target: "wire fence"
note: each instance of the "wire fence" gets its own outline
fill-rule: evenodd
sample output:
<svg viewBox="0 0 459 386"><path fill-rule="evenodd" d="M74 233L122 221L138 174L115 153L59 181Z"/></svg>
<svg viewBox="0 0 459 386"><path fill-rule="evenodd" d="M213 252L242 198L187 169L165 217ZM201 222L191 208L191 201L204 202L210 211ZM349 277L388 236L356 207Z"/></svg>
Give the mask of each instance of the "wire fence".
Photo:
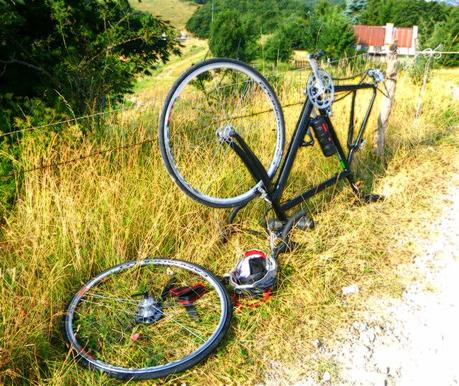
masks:
<svg viewBox="0 0 459 386"><path fill-rule="evenodd" d="M138 110L138 106L123 106L118 108L106 111L102 111L80 116L67 119L42 125L33 126L21 129L18 129L6 132L0 133L0 138L15 135L47 128L66 124L75 123L82 120L92 118L103 116L111 115L117 113L125 112L129 111ZM343 63L343 61L347 62L355 60L360 57L368 57L368 53L362 53L346 58L330 61L326 61L327 64ZM307 69L311 69L306 59L305 61L304 60L305 65L301 67L292 69L294 71ZM336 80L345 80L354 78L357 76L352 76L352 77L340 79L337 78ZM269 74L266 78L269 80L275 76ZM155 98L156 101L162 100L162 98ZM149 105L156 104L150 102Z"/></svg>
<svg viewBox="0 0 459 386"><path fill-rule="evenodd" d="M25 133L43 129L56 126L74 123L87 119L98 117L111 115L125 112L134 111L140 112L147 109L153 105L158 105L156 104L160 101L164 99L155 97L152 102L152 100L146 103L139 105L134 105L122 106L114 109L92 113L63 120L46 124L17 129L6 132L0 133L0 139L6 137Z"/></svg>
<svg viewBox="0 0 459 386"><path fill-rule="evenodd" d="M28 169L23 170L19 171L24 174L36 171L41 171L54 168L71 164L111 153L119 151L128 150L147 144L155 142L156 138L154 139L147 139L142 141L127 145L123 145L102 150L92 152L86 155L68 159L63 161L51 163L46 164L33 167ZM6 175L0 176L3 178L9 178L17 176L17 172L13 172Z"/></svg>
<svg viewBox="0 0 459 386"><path fill-rule="evenodd" d="M92 118L130 111L139 110L138 106L124 106L114 109L106 111L102 111L67 119L42 125L33 126L21 129L18 129L7 132L0 133L0 138L6 137L11 135L24 133L60 125L74 123L86 119ZM329 65L339 63L348 63L354 61L359 58L369 58L369 53L361 53L353 56L334 60L328 60L324 62ZM305 64L302 66L293 68L292 71L310 69L310 66L307 60L298 62ZM362 73L345 78L334 78L336 81L353 79L362 74ZM163 98L155 98L155 102L149 104L149 105L156 104L157 101L163 100ZM274 75L268 75L266 79L274 78Z"/></svg>
<svg viewBox="0 0 459 386"><path fill-rule="evenodd" d="M82 161L116 152L129 150L147 144L151 144L156 142L158 138L154 137L130 144L117 146L105 149L94 151L84 155L57 162L50 162L34 166L26 169L14 171L8 174L0 175L0 178L6 179L33 172L47 170L76 163ZM102 113L83 116L50 124L33 127L21 130L17 130L6 133L10 135L22 132L27 132L57 125L75 122L77 120L81 120L101 115L111 114L130 110L128 109L118 109ZM272 110L267 111L263 110L255 113L231 117L228 119L241 119L255 116L267 113ZM304 100L293 103L283 104L281 107L285 109L304 104Z"/></svg>
<svg viewBox="0 0 459 386"><path fill-rule="evenodd" d="M86 119L109 116L131 111L142 112L154 106L159 111L158 104L163 102L163 98L156 98L148 103L137 105L122 106L111 110L98 112L37 126L33 126L21 129L12 130L8 132L0 133L0 139L10 136L21 134L52 127L80 122ZM93 151L87 154L57 162L49 162L31 167L26 169L18 170L0 176L3 179L15 178L21 175L37 171L47 170L76 163L82 161L116 152L129 150L138 147L156 142L156 137L129 144ZM366 59L373 64L374 62L368 53L361 53L347 58L324 62L328 65L348 63L361 59ZM417 56L422 55L427 56L433 60L441 57L441 55L458 55L459 52L451 51L440 51L437 49L426 49L426 50L418 52ZM365 76L365 71L346 77L333 79L337 81L343 81ZM304 98L295 102L282 104L281 107L285 109L304 104ZM295 65L291 71L297 71L311 68L308 62L300 62L305 65ZM248 115L253 116L265 113L265 110ZM246 115L242 115L231 118L241 119L246 117ZM337 97L337 101L343 99Z"/></svg>

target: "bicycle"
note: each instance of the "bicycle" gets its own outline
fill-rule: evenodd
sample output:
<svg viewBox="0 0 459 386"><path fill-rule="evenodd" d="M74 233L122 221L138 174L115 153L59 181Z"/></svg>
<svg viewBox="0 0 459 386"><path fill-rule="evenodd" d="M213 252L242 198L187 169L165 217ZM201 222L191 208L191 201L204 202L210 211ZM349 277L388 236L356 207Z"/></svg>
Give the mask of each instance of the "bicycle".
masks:
<svg viewBox="0 0 459 386"><path fill-rule="evenodd" d="M306 97L285 158L282 154L285 140L284 118L278 98L268 81L256 70L242 62L230 59L210 59L193 66L178 79L167 96L160 118L160 149L167 169L180 188L193 199L212 207L233 208L228 220L233 221L238 211L258 195L270 204L277 218L266 225L280 242L273 243L270 256L256 250L248 251L233 271L221 279L198 265L173 259L151 258L123 263L109 269L87 282L71 299L64 318L64 333L72 353L84 365L121 379L145 379L161 377L188 369L209 356L221 342L229 327L233 309L225 284L229 285L236 294L268 295L276 283L277 256L286 249L289 233L294 226L313 227L313 222L303 209L288 216L288 210L342 179L347 179L356 194L366 201L380 200L382 196L362 194L354 181L350 167L354 154L362 144L362 139L382 76L379 70L369 70L358 84L335 86L332 77L317 66L321 53L309 56L312 72L306 87ZM299 148L313 146L317 139L325 157L337 155L342 169L334 176L285 202L281 202L282 193ZM348 155L344 152L329 117L335 92L349 92L353 95L348 134ZM354 135L354 110L356 91L370 88L373 93L359 131ZM367 75L374 80L370 83L363 83ZM280 166L277 181L272 181ZM205 166L198 171L196 165Z"/></svg>
<svg viewBox="0 0 459 386"><path fill-rule="evenodd" d="M227 221L231 223L240 209L257 196L261 196L273 209L276 219L267 225L278 232L292 216L287 216L287 211L342 179L347 179L356 195L367 201L381 200L381 196L362 193L354 181L351 166L354 154L362 145L364 132L376 97L378 83L385 79L380 71L373 69L365 72L374 82L364 84L365 75L358 84L346 85L334 85L332 77L316 64L322 53L308 56L313 73L307 82L305 100L285 157L282 155L285 139L284 117L278 98L269 83L258 71L242 62L229 59L211 59L193 66L178 79L167 96L161 115L159 133L161 155L169 173L178 186L189 196L200 203L217 208L234 207ZM299 148L315 145L311 127L325 157L337 155L342 170L330 178L285 202L280 201ZM331 108L335 93L346 92L353 94L347 138L348 154L346 155L330 119ZM358 133L354 137L354 123L356 91L370 88L373 93ZM201 158L199 162L190 162L190 154ZM310 228L314 224L309 218L304 221ZM299 220L307 214L294 214ZM196 163L202 170L197 172ZM224 98L229 102L223 106ZM196 132L204 134L197 137ZM273 181L277 172L278 178ZM203 110L207 105L209 110ZM184 155L179 154L183 149Z"/></svg>

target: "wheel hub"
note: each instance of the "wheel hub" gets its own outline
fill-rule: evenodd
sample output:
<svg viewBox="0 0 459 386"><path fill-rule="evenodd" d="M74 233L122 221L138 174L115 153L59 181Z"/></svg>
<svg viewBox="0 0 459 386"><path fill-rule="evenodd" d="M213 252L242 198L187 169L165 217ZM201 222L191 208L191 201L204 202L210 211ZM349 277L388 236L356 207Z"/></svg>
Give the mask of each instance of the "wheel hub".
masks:
<svg viewBox="0 0 459 386"><path fill-rule="evenodd" d="M163 317L162 306L161 302L156 300L150 296L145 296L139 303L135 316L135 320L137 323L150 324L159 321Z"/></svg>
<svg viewBox="0 0 459 386"><path fill-rule="evenodd" d="M216 134L219 142L222 143L227 143L231 141L232 134L233 136L235 132L235 131L233 127L231 125L228 125L221 127L216 130Z"/></svg>

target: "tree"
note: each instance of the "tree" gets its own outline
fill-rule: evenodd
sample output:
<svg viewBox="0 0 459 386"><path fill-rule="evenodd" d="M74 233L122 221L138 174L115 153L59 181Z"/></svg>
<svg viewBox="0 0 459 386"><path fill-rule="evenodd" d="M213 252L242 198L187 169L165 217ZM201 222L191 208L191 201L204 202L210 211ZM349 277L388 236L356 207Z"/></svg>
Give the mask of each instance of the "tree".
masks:
<svg viewBox="0 0 459 386"><path fill-rule="evenodd" d="M346 16L350 19L353 24L357 24L359 21L359 16L360 12L364 9L367 4L367 0L347 0L346 3L346 7L344 12Z"/></svg>
<svg viewBox="0 0 459 386"><path fill-rule="evenodd" d="M420 34L420 42L422 46L430 37L436 25L446 20L450 11L455 8L439 2L433 1L428 2L423 0L368 0L367 5L360 15L360 22L372 25L384 25L387 23L393 23L399 27L410 27L414 25L419 26Z"/></svg>
<svg viewBox="0 0 459 386"><path fill-rule="evenodd" d="M26 2L22 0L0 1L0 13L8 17L2 17L0 24L0 87L3 95L10 93L16 98L19 104L20 98L40 98L46 105L75 114L81 114L89 111L102 109L110 102L122 100L123 95L131 91L136 73L147 73L159 61L166 61L172 51L178 52L174 29L168 24L148 14L133 10L127 0L35 0Z"/></svg>
<svg viewBox="0 0 459 386"><path fill-rule="evenodd" d="M281 28L272 35L267 41L264 48L265 58L268 60L274 61L276 64L280 61L287 61L292 57L293 53L292 42L289 38L284 32L282 28Z"/></svg>
<svg viewBox="0 0 459 386"><path fill-rule="evenodd" d="M276 29L284 24L286 19L293 16L296 16L304 18L312 8L316 0L214 0L208 1L196 10L186 24L187 29L198 37L203 38L208 38L210 33L212 18L215 20L216 16L227 10L235 11L251 21L252 28L260 33L266 34L273 33Z"/></svg>
<svg viewBox="0 0 459 386"><path fill-rule="evenodd" d="M235 58L245 61L250 61L256 57L258 48L257 41L259 35L249 20L240 15L241 14L233 10L225 10L218 15L212 24L211 29L209 43L209 48L214 56L219 56Z"/></svg>
<svg viewBox="0 0 459 386"><path fill-rule="evenodd" d="M210 27L212 20L212 12L215 12L212 9L212 4L207 3L196 10L186 24L186 29L192 33L198 38L205 39L209 37L210 31Z"/></svg>
<svg viewBox="0 0 459 386"><path fill-rule="evenodd" d="M323 1L316 8L311 16L309 26L309 50L313 51L324 50L327 55L332 58L338 58L351 55L355 52L355 36L351 24L340 8Z"/></svg>
<svg viewBox="0 0 459 386"><path fill-rule="evenodd" d="M452 8L446 20L436 25L432 34L432 35L426 43L426 45L432 48L435 48L440 45L442 51L452 51L459 52L459 7ZM437 61L446 66L459 66L459 55L444 55Z"/></svg>
<svg viewBox="0 0 459 386"><path fill-rule="evenodd" d="M309 35L308 37L309 27L308 29L309 22L307 19L297 16L293 15L285 19L285 21L279 29L280 33L284 34L291 44L292 48L297 49L307 49L308 45Z"/></svg>
<svg viewBox="0 0 459 386"><path fill-rule="evenodd" d="M179 53L175 37L176 32L170 25L148 14L133 10L126 0L0 0L0 111L0 132L7 132L26 127L43 125L58 120L95 111L104 110L109 104L121 101L124 95L132 91L136 75L149 72L160 61L166 62L171 52ZM12 172L13 164L11 160L17 158L19 134L14 136L4 136L0 138L0 148L4 155L0 160L0 175L4 177ZM3 178L0 188L0 214L12 204L16 190L16 179L10 177ZM53 126L52 130L59 130L59 126Z"/></svg>

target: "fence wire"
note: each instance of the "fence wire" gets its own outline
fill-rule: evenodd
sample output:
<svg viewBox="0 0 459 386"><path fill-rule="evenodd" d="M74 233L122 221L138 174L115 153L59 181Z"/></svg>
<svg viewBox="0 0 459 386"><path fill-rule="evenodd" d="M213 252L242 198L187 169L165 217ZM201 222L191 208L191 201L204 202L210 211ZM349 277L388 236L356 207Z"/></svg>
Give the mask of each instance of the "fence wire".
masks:
<svg viewBox="0 0 459 386"><path fill-rule="evenodd" d="M27 169L14 171L14 172L0 176L0 178L6 179L16 177L21 174L25 174L37 171L40 171L68 165L107 154L120 151L128 150L147 144L155 143L158 139L155 137L131 144L118 146L107 149L92 152L86 155L68 159L63 161L38 165ZM250 114L231 117L229 119L240 119L264 114L272 110L262 111ZM303 104L304 100L282 105L281 104L282 110ZM34 129L48 127L59 124L63 124L76 121L74 119L71 119L57 123L35 127ZM103 114L92 114L86 116L78 117L80 120L86 118ZM106 112L107 114L115 112L115 111ZM127 110L115 110L118 112ZM29 128L30 131L33 128Z"/></svg>
<svg viewBox="0 0 459 386"><path fill-rule="evenodd" d="M23 174L55 168L72 164L118 151L124 151L138 147L146 144L150 144L157 141L156 137L131 144L118 146L107 149L95 151L88 154L58 162L42 164L23 170L17 170L5 175L1 175L0 178L5 179L11 178ZM9 131L10 132L0 133L0 138L23 133L66 124L100 116L103 116L135 110L141 112L143 110L137 106L125 106L119 108L107 111L103 111L77 117L47 124ZM459 54L459 52L447 51L441 51L428 49L418 53L424 55L432 56L445 54L448 55L454 55ZM348 58L340 59L326 62L326 64L333 64L345 61L346 62L354 61L361 57L368 57L368 53L361 53ZM334 80L339 81L351 80L366 75L366 70L348 77L340 78L333 78ZM304 99L296 102L285 104L281 106L284 109L304 104ZM234 117L239 119L249 117L266 113L266 111L261 111L250 115L243 115ZM290 71L297 71L311 68L308 64L307 66L294 68ZM349 93L336 99L336 102L350 94ZM383 95L387 95L383 91L378 89ZM147 106L153 106L150 101ZM156 105L157 99L154 100Z"/></svg>
<svg viewBox="0 0 459 386"><path fill-rule="evenodd" d="M62 121L54 122L42 125L28 127L26 128L14 130L7 132L0 133L0 138L6 137L11 135L34 131L46 128L79 121L100 116L111 115L111 114L125 112L138 109L137 107L127 106L107 111L102 111L90 114L67 119ZM355 61L359 57L365 56L369 54L366 53L360 53L362 54L357 54L348 58L343 58L331 61L326 61L327 64L332 64L344 61ZM333 79L339 81L342 80L349 80L355 78L359 76L359 74L348 78L335 78ZM291 71L297 71L310 68L308 64L307 66L292 69ZM272 76L267 76L267 78L269 81ZM151 101L149 104L151 105Z"/></svg>
<svg viewBox="0 0 459 386"><path fill-rule="evenodd" d="M26 132L30 132L60 125L67 124L80 121L86 119L102 116L131 111L142 111L142 109L137 106L124 106L115 109L93 113L63 120L42 125L28 127L26 128L13 130L11 131L0 133L0 138L10 136L16 134L21 134ZM147 107L152 104L151 100L147 105ZM154 103L156 105L156 98Z"/></svg>

